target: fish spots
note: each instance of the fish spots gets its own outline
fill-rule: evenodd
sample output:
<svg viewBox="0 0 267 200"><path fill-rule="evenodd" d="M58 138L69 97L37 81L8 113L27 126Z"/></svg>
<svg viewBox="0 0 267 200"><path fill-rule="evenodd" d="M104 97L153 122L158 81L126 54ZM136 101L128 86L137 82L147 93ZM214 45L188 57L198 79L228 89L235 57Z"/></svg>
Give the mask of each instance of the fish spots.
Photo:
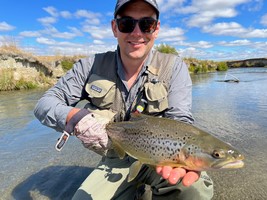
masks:
<svg viewBox="0 0 267 200"><path fill-rule="evenodd" d="M200 149L197 145L191 144L186 146L186 150L188 153L188 154L192 155L198 153L196 152L200 151Z"/></svg>

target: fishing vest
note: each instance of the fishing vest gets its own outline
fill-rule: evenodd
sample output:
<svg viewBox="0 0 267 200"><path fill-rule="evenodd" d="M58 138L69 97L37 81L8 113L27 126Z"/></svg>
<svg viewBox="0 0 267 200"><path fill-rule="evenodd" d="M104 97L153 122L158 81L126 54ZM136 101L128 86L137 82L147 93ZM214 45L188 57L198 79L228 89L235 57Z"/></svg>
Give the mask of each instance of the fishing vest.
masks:
<svg viewBox="0 0 267 200"><path fill-rule="evenodd" d="M90 72L88 80L85 87L85 90L88 94L88 98L90 103L85 107L91 111L109 117L114 115L114 121L123 121L129 118L129 113L127 113L125 103L122 96L121 91L124 86L117 73L117 67L116 52L108 52L100 54L96 54L92 68ZM172 54L166 54L155 51L153 54L151 61L147 66L146 72L147 76L131 107L132 112L137 108L141 101L146 101L142 111L146 114L155 114L160 113L168 108L168 90L172 72L177 56Z"/></svg>

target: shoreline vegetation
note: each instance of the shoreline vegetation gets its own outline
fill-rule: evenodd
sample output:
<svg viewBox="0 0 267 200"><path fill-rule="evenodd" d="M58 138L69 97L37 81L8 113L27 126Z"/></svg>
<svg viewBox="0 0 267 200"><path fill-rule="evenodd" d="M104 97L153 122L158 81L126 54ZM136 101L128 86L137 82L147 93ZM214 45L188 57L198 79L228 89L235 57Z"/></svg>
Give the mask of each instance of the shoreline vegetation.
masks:
<svg viewBox="0 0 267 200"><path fill-rule="evenodd" d="M3 91L40 88L49 87L56 83L59 77L63 76L71 68L75 62L81 58L86 57L85 55L77 55L71 56L61 55L43 56L39 56L26 52L14 45L4 45L0 47L0 92ZM208 73L218 71L226 71L230 68L245 67L267 67L267 58L232 61L218 62L210 60L199 60L195 58L184 58L184 61L187 63L190 73L194 74L203 73ZM178 54L175 48L165 44L161 44L155 47L159 52L167 53Z"/></svg>

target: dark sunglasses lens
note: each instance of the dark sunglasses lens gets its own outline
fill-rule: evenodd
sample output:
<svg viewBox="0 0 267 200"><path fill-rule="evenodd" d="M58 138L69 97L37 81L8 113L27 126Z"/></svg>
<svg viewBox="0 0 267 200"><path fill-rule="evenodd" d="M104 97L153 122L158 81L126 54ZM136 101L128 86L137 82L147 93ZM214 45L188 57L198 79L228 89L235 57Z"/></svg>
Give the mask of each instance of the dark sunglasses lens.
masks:
<svg viewBox="0 0 267 200"><path fill-rule="evenodd" d="M136 23L137 22L133 19L129 18L119 18L121 19L116 19L118 28L120 32L125 33L130 33L134 30Z"/></svg>
<svg viewBox="0 0 267 200"><path fill-rule="evenodd" d="M145 33L152 33L156 30L157 24L157 20L156 20L152 18L143 18L139 20L139 26L142 32Z"/></svg>
<svg viewBox="0 0 267 200"><path fill-rule="evenodd" d="M157 24L157 20L154 19L150 17L139 19L141 20L136 20L132 18L125 17L123 18L116 19L117 25L120 32L125 33L132 33L135 28L137 22L138 22L140 30L144 33L152 33L156 30Z"/></svg>

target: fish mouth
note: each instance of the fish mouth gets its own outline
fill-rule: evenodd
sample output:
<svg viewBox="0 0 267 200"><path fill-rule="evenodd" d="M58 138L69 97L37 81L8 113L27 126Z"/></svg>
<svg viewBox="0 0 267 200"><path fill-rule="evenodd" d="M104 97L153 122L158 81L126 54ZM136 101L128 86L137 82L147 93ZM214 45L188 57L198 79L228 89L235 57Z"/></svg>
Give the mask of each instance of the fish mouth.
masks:
<svg viewBox="0 0 267 200"><path fill-rule="evenodd" d="M238 161L231 162L226 164L221 167L221 169L231 169L242 168L244 166L244 162L241 160L236 160Z"/></svg>

